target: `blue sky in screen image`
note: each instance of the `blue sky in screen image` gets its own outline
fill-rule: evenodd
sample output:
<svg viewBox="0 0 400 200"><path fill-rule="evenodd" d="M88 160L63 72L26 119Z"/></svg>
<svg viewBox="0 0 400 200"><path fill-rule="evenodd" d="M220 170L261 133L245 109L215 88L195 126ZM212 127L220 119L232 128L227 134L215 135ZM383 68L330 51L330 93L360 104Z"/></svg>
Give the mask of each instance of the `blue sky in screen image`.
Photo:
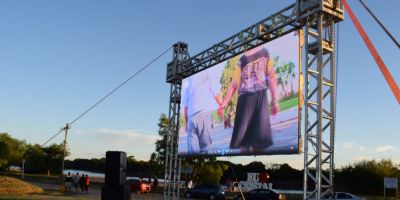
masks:
<svg viewBox="0 0 400 200"><path fill-rule="evenodd" d="M161 1L59 0L40 0L36 1L4 0L0 2L0 131L9 133L14 137L41 144L58 132L60 128L78 116L147 63L178 41L188 42L190 55L194 55L218 43L249 26L292 4L296 0L284 0L274 1L256 0L249 2L224 0L182 1ZM345 19L340 25L338 93L335 150L336 168L364 159L390 159L400 164L400 108L370 53L346 13ZM71 154L67 159L102 157L107 150L120 150L139 159L148 160L155 148L154 141L159 138L157 124L161 113L168 113L170 87L165 81L166 65L173 57L170 51L73 125L69 132L68 139ZM348 1L396 81L400 85L400 51L379 27L357 1ZM372 10L399 41L400 35L399 21L393 15L400 6L400 0L364 0ZM286 156L226 157L221 159L239 163L247 163L257 160L267 163L287 163L298 168L303 167L303 154ZM63 138L59 135L52 142L61 143Z"/></svg>
<svg viewBox="0 0 400 200"><path fill-rule="evenodd" d="M266 46L272 57L279 56L280 60L286 62L286 63L290 61L294 63L296 67L296 71L299 71L298 70L299 52L297 49L299 48L299 42L298 37L300 37L294 33L296 32L291 33L280 38L279 38L267 43ZM293 48L297 50L295 50L289 49L287 48Z"/></svg>

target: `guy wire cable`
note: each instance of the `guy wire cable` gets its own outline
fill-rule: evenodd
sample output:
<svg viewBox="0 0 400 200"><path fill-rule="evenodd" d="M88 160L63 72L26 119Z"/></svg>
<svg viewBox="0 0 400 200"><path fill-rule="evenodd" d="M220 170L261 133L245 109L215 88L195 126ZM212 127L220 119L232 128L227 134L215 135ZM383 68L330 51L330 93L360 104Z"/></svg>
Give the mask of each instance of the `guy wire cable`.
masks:
<svg viewBox="0 0 400 200"><path fill-rule="evenodd" d="M397 46L400 50L400 45L394 37L387 29L383 24L373 13L366 4L363 0L359 0L359 1L362 5L367 11L375 20L385 32Z"/></svg>
<svg viewBox="0 0 400 200"><path fill-rule="evenodd" d="M103 101L110 96L128 82L143 71L152 64L165 54L171 49L173 48L172 46L170 47L162 53L156 57L131 76L115 88L108 93L102 98L93 105L88 109L69 123L67 124L71 125L73 124L81 118L98 105ZM61 133L62 133L64 129L61 129L59 132L54 135L44 143L43 142L42 147L44 146L53 139Z"/></svg>

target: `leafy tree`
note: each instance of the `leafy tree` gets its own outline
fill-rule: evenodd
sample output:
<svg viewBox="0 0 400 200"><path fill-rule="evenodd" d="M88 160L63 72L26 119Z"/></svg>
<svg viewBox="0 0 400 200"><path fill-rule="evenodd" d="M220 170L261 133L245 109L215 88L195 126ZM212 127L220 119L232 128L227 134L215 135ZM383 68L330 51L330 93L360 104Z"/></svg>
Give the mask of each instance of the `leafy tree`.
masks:
<svg viewBox="0 0 400 200"><path fill-rule="evenodd" d="M1 151L0 158L0 168L5 168L10 165L15 165L20 164L24 154L26 147L26 142L22 140L20 140L13 138L7 133L0 133L0 153Z"/></svg>
<svg viewBox="0 0 400 200"><path fill-rule="evenodd" d="M262 162L256 161L254 161L245 166L245 170L248 172L257 173L265 172L266 170L265 166Z"/></svg>
<svg viewBox="0 0 400 200"><path fill-rule="evenodd" d="M59 174L61 173L61 165L63 157L63 152L64 154L63 147L63 143L59 143L61 144L52 144L49 146L43 148L43 150L45 154L45 158L47 169L48 170L52 173ZM69 154L67 150L66 155L67 157Z"/></svg>
<svg viewBox="0 0 400 200"><path fill-rule="evenodd" d="M245 170L245 166L244 166L241 164L234 164L230 162L225 162L226 165L228 165L228 169L224 172L224 174L221 179L221 180L223 183L228 179L235 181L239 181L246 180L247 178L247 171Z"/></svg>
<svg viewBox="0 0 400 200"><path fill-rule="evenodd" d="M228 91L232 81L233 72L237 66L240 56L236 56L229 60L228 61L224 68L223 73L220 79L221 87L221 94L224 98L225 97ZM232 99L225 109L224 116L224 118L227 118L230 113L235 112L237 103L237 97L238 99L237 91L232 97Z"/></svg>
<svg viewBox="0 0 400 200"><path fill-rule="evenodd" d="M336 177L335 180L338 184L339 189L344 189L348 191L356 193L371 194L382 194L382 189L384 177L395 177L400 178L399 173L399 168L394 165L391 160L386 160L384 159L380 161L372 160L364 160L344 167L336 173Z"/></svg>
<svg viewBox="0 0 400 200"><path fill-rule="evenodd" d="M210 166L216 161L215 157L211 157L205 158L206 157L202 157L200 158L185 158L182 163L182 167L187 167L191 166L192 168L192 173L190 174L185 174L184 179L186 181L192 180L196 183L211 183L208 178L204 176L205 171L211 173L206 176L215 176L215 175L220 177L219 175L214 173L211 169L211 168L216 166Z"/></svg>
<svg viewBox="0 0 400 200"><path fill-rule="evenodd" d="M63 144L53 144L44 148L37 144L28 144L23 140L19 140L10 136L8 133L0 133L0 169L4 169L11 165L21 165L22 158L26 160L25 168L28 173L45 173L49 170L56 173L60 173L61 169L61 162L63 154Z"/></svg>
<svg viewBox="0 0 400 200"><path fill-rule="evenodd" d="M211 161L207 162L199 162L195 167L193 179L195 183L203 183L216 184L220 183L220 180L224 173L228 168L229 166L222 162L214 161Z"/></svg>
<svg viewBox="0 0 400 200"><path fill-rule="evenodd" d="M4 141L0 141L0 170L5 170L7 167L8 162L7 157L9 151L7 147L7 145Z"/></svg>
<svg viewBox="0 0 400 200"><path fill-rule="evenodd" d="M303 173L300 171L291 167L291 166L286 163L279 165L279 168L274 170L274 172L275 176L272 178L279 180L287 180L300 179L303 177Z"/></svg>
<svg viewBox="0 0 400 200"><path fill-rule="evenodd" d="M82 170L100 173L104 173L105 171L105 159L104 157L102 158L82 159L66 160L65 163L65 168L68 169ZM127 176L148 177L150 176L149 171L149 162L145 161L140 161L136 160L134 156L128 156L127 159Z"/></svg>
<svg viewBox="0 0 400 200"><path fill-rule="evenodd" d="M24 156L26 161L25 164L25 171L28 173L45 173L47 172L46 163L46 157L45 153L40 145L36 144L35 145L29 144L26 149Z"/></svg>
<svg viewBox="0 0 400 200"><path fill-rule="evenodd" d="M68 160L66 160L65 164L65 168L68 169L75 169L89 171L93 172L104 173L105 171L105 158L99 158L101 159L93 158L91 159L76 159L72 161Z"/></svg>
<svg viewBox="0 0 400 200"><path fill-rule="evenodd" d="M169 120L165 114L161 114L158 125L159 129L158 133L161 138L162 139L157 140L155 144L156 146L155 152L151 154L151 156L149 166L153 175L157 175L159 176L163 174L165 165L165 155L167 142L168 128L168 122Z"/></svg>

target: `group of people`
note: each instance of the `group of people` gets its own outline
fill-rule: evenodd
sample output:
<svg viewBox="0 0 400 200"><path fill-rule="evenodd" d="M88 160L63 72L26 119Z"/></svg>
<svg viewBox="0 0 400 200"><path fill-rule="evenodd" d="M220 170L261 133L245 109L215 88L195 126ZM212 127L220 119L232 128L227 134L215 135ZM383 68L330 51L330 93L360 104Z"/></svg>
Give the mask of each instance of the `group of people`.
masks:
<svg viewBox="0 0 400 200"><path fill-rule="evenodd" d="M74 187L76 192L78 192L78 188L80 188L81 192L84 193L88 193L89 186L90 184L90 180L87 174L85 175L86 174L79 175L79 173L75 173L77 174L71 176L71 174L69 171L66 177L65 176L66 187L66 191L71 192L72 184Z"/></svg>

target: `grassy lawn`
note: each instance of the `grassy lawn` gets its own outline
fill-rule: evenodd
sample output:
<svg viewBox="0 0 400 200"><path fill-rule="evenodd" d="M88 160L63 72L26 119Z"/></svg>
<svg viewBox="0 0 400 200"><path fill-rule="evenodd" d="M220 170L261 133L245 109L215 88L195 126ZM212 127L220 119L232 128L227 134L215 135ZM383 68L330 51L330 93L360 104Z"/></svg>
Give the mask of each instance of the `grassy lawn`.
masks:
<svg viewBox="0 0 400 200"><path fill-rule="evenodd" d="M0 195L17 195L30 194L43 193L44 191L42 188L28 183L14 178L8 177L0 176Z"/></svg>
<svg viewBox="0 0 400 200"><path fill-rule="evenodd" d="M45 190L38 186L19 180L20 175L13 173L7 173L8 176L0 176L0 199L9 199L7 200L16 199L20 200L27 199L42 199L46 200L59 199L64 200L81 199L83 200L87 198L69 196L64 196L64 194L58 191L52 190ZM49 181L53 182L57 180L57 177L50 177L42 175L27 175L25 179L38 179L44 182ZM11 176L15 176L18 178L9 177Z"/></svg>
<svg viewBox="0 0 400 200"><path fill-rule="evenodd" d="M24 180L29 181L30 181L34 180L35 182L52 183L56 183L59 181L59 177L57 176L52 175L48 176L49 175L35 174L24 174ZM14 178L19 179L21 179L21 173L19 172L0 172L0 176L5 176Z"/></svg>
<svg viewBox="0 0 400 200"><path fill-rule="evenodd" d="M297 107L298 105L298 99L299 99L296 95L296 97L285 100L281 100L279 101L280 111L283 111L289 109L293 107Z"/></svg>

